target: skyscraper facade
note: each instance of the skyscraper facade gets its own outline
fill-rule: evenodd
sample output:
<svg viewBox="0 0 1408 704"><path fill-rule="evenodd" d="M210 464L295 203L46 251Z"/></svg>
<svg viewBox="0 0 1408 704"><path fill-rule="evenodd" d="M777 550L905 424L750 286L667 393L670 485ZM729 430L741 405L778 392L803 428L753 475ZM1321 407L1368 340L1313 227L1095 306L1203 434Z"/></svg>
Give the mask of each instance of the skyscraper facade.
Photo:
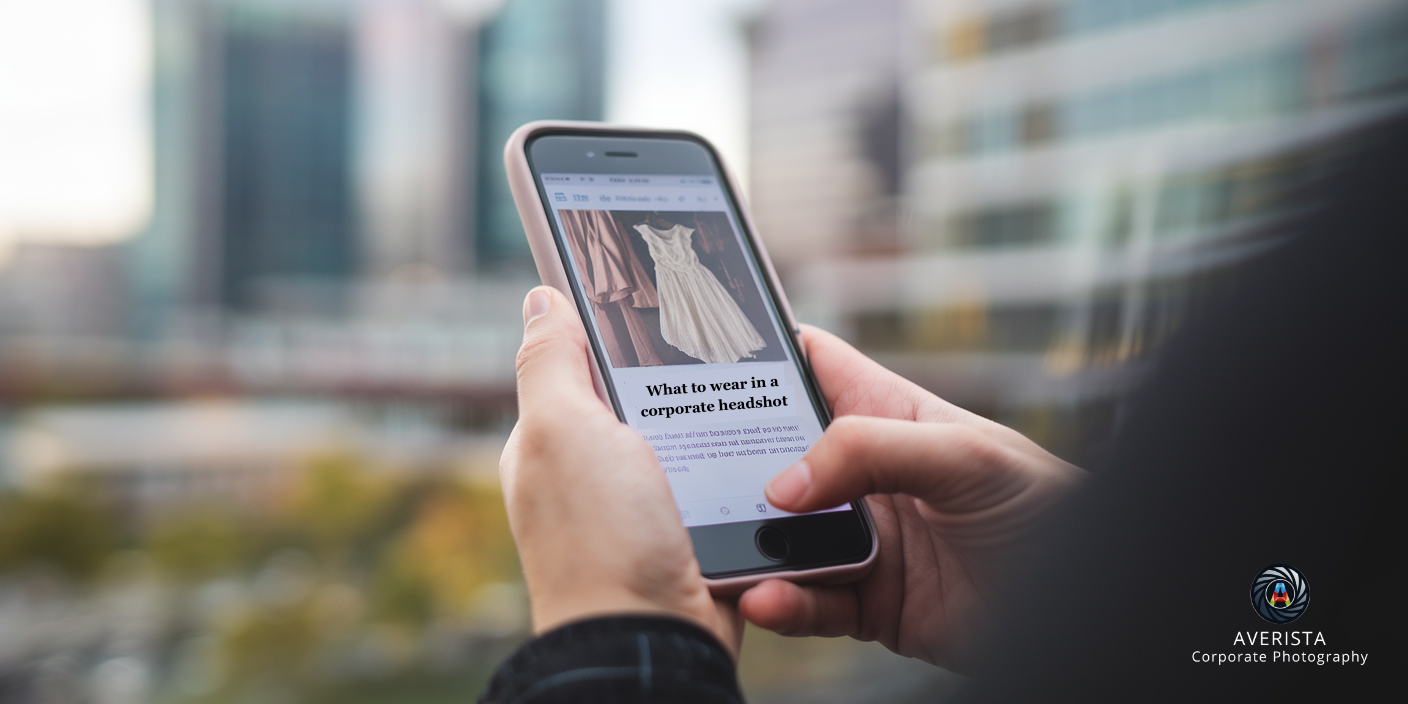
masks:
<svg viewBox="0 0 1408 704"><path fill-rule="evenodd" d="M280 12L269 6L232 5L223 12L220 66L220 114L221 130L219 226L220 300L228 307L247 308L258 304L261 284L277 279L337 283L356 273L358 262L352 175L352 55L348 17L341 13Z"/></svg>
<svg viewBox="0 0 1408 704"><path fill-rule="evenodd" d="M476 207L474 253L481 270L491 270L506 264L529 267L531 258L503 168L501 156L504 143L517 126L534 119L601 120L603 115L605 0L507 0L496 17L483 26L479 38L479 158L475 183Z"/></svg>
<svg viewBox="0 0 1408 704"><path fill-rule="evenodd" d="M491 6L464 7L441 0L366 0L357 4L355 24L355 158L357 211L362 275L372 280L462 277L472 264L473 192L478 125L477 104L477 36L481 13L493 10Z"/></svg>
<svg viewBox="0 0 1408 704"><path fill-rule="evenodd" d="M902 165L895 248L888 253L867 245L863 222L850 226L849 243L821 256L803 252L789 265L791 293L826 322L895 369L954 399L998 418L1077 458L1094 445L1117 417L1119 402L1162 342L1216 290L1234 277L1235 265L1294 232L1296 218L1310 208L1306 188L1348 136L1404 108L1408 58L1408 16L1401 4L1379 0L1325 3L1296 0L1107 0L942 2L909 0L895 18L899 38L888 46L899 69ZM802 217L759 188L755 206L781 224ZM754 104L755 135L782 128L783 114ZM834 149L862 141L858 122L831 143ZM764 237L803 239L808 233L774 224ZM780 85L759 85L754 93L785 89Z"/></svg>
<svg viewBox="0 0 1408 704"><path fill-rule="evenodd" d="M903 0L777 0L759 16L751 28L750 96L751 203L754 216L775 262L783 268L850 253L859 248L888 246L894 242L901 169L901 119L899 97L903 54L898 44L905 38Z"/></svg>

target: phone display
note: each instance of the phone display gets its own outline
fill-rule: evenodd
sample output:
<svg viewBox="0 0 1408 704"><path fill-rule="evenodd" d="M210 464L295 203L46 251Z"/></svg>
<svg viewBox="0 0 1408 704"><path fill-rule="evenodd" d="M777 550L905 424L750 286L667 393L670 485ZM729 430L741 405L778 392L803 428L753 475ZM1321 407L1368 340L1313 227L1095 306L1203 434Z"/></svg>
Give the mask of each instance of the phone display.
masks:
<svg viewBox="0 0 1408 704"><path fill-rule="evenodd" d="M709 575L842 563L866 558L871 546L868 524L851 504L800 517L776 508L764 496L765 482L802 457L823 431L829 416L813 384L736 201L711 149L695 137L542 135L526 144L533 177L612 404L620 418L651 444L668 478L684 525L690 530L702 568Z"/></svg>

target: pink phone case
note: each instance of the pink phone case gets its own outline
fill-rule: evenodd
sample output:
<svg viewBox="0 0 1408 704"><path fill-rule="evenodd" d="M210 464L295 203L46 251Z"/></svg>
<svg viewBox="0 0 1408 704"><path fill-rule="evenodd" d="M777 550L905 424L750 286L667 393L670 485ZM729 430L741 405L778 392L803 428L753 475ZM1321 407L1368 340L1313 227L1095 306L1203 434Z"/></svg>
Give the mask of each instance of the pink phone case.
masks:
<svg viewBox="0 0 1408 704"><path fill-rule="evenodd" d="M781 316L795 333L798 327L766 251L756 236L756 229L731 171L710 143L697 135L679 130L660 130L592 122L545 120L524 124L511 135L505 146L504 160L510 186L541 280L562 292L575 305L564 263L553 238L549 216L542 203L527 160L526 145L533 136L545 131L561 129L608 134L623 131L669 135L689 134L704 143L714 155L739 206L739 214L745 225L745 235L753 241L762 270L778 294ZM737 594L764 580L778 578L796 582L821 583L842 583L859 579L869 572L878 554L878 537L868 511L860 512L870 528L873 543L869 557L860 563L798 571L793 570L721 579L706 579L712 592L721 595ZM595 388L603 403L610 404L602 373L593 357L591 367Z"/></svg>

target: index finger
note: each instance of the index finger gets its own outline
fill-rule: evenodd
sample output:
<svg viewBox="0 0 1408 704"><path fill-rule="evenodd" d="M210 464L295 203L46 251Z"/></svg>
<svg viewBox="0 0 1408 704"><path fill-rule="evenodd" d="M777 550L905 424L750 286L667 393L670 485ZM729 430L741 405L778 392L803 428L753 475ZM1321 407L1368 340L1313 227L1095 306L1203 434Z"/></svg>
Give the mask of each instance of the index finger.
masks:
<svg viewBox="0 0 1408 704"><path fill-rule="evenodd" d="M806 512L829 508L873 494L900 493L919 498L938 511L948 513L968 513L994 506L1020 492L1023 485L1016 475L1023 458L969 425L920 423L888 419L848 416L837 419L800 461L777 476L767 487L768 498L778 507L791 512Z"/></svg>

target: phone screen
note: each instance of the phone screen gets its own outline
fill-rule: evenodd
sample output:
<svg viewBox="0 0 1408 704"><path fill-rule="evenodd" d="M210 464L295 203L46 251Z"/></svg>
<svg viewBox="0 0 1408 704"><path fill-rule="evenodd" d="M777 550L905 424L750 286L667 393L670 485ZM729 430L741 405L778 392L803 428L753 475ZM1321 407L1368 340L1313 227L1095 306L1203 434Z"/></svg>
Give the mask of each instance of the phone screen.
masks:
<svg viewBox="0 0 1408 704"><path fill-rule="evenodd" d="M766 499L764 485L781 470L801 458L823 432L826 415L819 403L739 217L730 192L707 149L688 141L560 137L540 139L530 147L535 175L571 279L613 402L623 420L652 446L668 478L684 525L693 528L790 518ZM849 503L820 513L854 511Z"/></svg>

